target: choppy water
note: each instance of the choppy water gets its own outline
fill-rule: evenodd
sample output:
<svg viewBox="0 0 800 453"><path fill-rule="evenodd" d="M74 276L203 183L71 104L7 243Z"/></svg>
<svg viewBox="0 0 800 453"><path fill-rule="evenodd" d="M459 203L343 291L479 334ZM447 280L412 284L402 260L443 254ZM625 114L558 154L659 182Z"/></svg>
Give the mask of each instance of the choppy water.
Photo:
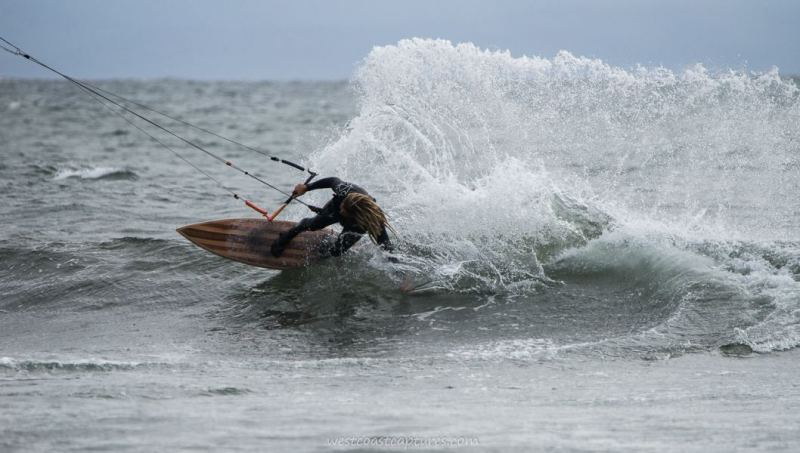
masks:
<svg viewBox="0 0 800 453"><path fill-rule="evenodd" d="M329 450L337 436L477 437L476 450L665 450L794 449L800 444L796 352L800 337L800 91L794 81L777 74L712 73L699 66L678 73L661 68L621 69L564 52L551 59L523 58L440 41L414 40L372 50L349 83L295 82L101 81L99 86L278 155L366 186L387 210L397 231L401 265L389 263L367 243L343 259L303 270L282 273L249 267L215 257L183 240L174 228L203 220L254 215L218 187L69 84L61 81L0 80L0 216L0 446L5 450ZM165 120L164 124L286 189L303 178L299 172ZM283 197L166 137L181 153L240 193L274 208ZM299 219L308 212L293 205L284 218ZM398 289L405 279L417 288L409 294ZM309 199L322 203L328 195L314 193Z"/></svg>

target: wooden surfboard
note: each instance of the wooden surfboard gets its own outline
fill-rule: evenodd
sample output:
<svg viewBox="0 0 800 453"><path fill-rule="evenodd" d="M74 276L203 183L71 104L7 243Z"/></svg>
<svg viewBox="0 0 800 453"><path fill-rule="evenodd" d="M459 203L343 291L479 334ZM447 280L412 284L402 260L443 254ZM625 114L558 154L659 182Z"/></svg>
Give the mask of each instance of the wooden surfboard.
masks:
<svg viewBox="0 0 800 453"><path fill-rule="evenodd" d="M196 245L219 256L250 265L273 269L288 269L302 267L319 261L323 256L320 252L320 247L323 242L335 239L335 231L328 229L303 232L294 238L286 247L282 255L277 258L272 256L270 249L272 242L278 238L279 234L293 227L297 223L288 221L270 221L250 218L248 219L224 219L189 225L177 229L177 232Z"/></svg>

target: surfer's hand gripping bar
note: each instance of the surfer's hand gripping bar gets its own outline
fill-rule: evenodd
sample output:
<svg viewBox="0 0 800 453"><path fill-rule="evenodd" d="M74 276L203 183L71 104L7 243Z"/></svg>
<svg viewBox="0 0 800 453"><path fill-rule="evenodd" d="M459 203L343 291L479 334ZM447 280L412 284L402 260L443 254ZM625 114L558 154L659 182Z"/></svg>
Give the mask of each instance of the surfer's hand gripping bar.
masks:
<svg viewBox="0 0 800 453"><path fill-rule="evenodd" d="M249 200L244 200L245 204L252 209L259 213L271 223L286 207L294 199L300 196L306 192L305 185L309 183L318 174L310 171L311 175L302 184L298 184L290 197L277 209L276 209L271 216L268 211L255 204L255 203ZM322 209L315 206L308 205L309 209L316 213ZM298 190L299 188L303 189Z"/></svg>
<svg viewBox="0 0 800 453"><path fill-rule="evenodd" d="M307 190L305 186L318 174L311 172L310 176L307 178L303 184L298 184L290 197L277 209L274 212L271 216L267 215L266 217L268 221L272 222L288 205L294 199L304 194Z"/></svg>

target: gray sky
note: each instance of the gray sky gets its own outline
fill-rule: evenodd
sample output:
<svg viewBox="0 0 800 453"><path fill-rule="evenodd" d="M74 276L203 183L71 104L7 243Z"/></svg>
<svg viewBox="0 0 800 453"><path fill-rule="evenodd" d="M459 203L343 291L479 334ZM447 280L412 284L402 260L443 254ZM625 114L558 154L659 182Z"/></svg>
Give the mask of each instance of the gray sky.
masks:
<svg viewBox="0 0 800 453"><path fill-rule="evenodd" d="M510 50L513 55L552 57L561 48L577 55L600 58L614 65L663 65L676 70L699 61L714 70L726 68L764 70L777 65L783 74L800 74L800 1L688 0L575 0L545 1L403 0L389 1L367 0L297 0L293 1L217 0L0 0L0 35L67 74L85 78L135 78L174 77L200 79L347 79L373 46L391 44L408 37L444 38L456 42L470 41L483 48ZM49 77L41 68L4 52L0 53L0 76Z"/></svg>

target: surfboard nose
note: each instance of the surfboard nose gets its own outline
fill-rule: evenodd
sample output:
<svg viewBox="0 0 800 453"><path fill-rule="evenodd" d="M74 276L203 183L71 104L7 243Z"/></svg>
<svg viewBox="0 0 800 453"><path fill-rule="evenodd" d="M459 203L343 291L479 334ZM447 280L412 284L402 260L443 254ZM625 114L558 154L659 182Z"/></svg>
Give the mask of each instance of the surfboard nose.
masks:
<svg viewBox="0 0 800 453"><path fill-rule="evenodd" d="M192 242L194 242L193 237L193 232L197 232L197 226L200 224L190 224L192 225L187 225L177 228L176 232Z"/></svg>

